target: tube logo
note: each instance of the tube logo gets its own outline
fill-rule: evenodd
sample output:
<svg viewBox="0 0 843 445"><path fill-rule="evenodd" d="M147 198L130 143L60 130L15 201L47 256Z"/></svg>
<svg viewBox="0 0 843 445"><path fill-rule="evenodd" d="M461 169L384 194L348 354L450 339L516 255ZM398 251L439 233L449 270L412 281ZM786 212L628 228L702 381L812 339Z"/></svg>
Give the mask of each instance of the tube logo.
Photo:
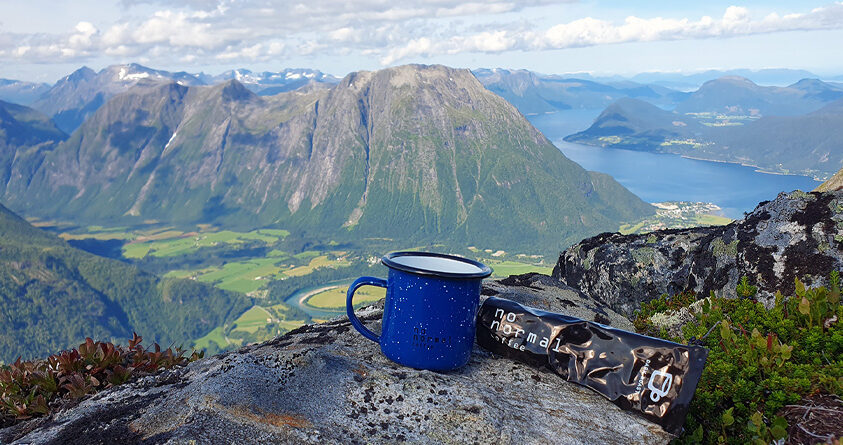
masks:
<svg viewBox="0 0 843 445"><path fill-rule="evenodd" d="M668 394L672 385L673 375L659 370L654 370L648 383L648 388L651 392L650 397L653 402L659 402L661 398ZM654 385L654 381L658 375L664 379L661 384L661 388L656 388Z"/></svg>

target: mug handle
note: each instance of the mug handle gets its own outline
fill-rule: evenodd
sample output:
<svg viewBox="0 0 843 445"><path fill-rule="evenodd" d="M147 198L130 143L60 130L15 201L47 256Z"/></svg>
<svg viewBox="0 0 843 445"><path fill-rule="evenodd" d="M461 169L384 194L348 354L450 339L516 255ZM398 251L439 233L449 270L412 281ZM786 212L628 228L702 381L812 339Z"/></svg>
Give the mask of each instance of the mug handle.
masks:
<svg viewBox="0 0 843 445"><path fill-rule="evenodd" d="M355 291L360 287L366 285L376 286L386 288L387 286L387 280L373 277L368 277L364 276L357 279L349 288L347 292L347 298L346 302L348 318L354 328L358 331L365 337L379 344L379 336L375 334L361 323L354 313L354 309L352 301Z"/></svg>

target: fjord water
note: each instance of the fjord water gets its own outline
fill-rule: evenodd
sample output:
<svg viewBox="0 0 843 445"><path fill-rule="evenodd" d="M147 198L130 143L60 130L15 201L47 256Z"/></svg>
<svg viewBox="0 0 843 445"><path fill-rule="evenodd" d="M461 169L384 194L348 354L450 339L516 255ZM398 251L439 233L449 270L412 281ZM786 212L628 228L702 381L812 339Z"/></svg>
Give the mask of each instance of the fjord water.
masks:
<svg viewBox="0 0 843 445"><path fill-rule="evenodd" d="M609 174L631 191L647 202L678 201L710 202L722 207L725 216L735 219L741 218L744 212L751 212L760 202L774 199L781 192L789 192L794 190L811 191L821 183L805 176L772 174L759 172L754 168L737 164L684 158L679 155L596 147L566 142L562 139L567 135L586 129L601 110L567 110L545 115L527 116L531 123L548 137L566 156L586 169Z"/></svg>

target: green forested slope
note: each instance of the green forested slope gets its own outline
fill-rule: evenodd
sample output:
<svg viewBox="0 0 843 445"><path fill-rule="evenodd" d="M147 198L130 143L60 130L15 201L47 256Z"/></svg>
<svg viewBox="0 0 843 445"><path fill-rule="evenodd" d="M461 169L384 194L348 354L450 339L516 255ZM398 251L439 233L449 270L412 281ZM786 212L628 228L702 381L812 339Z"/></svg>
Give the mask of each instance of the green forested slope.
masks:
<svg viewBox="0 0 843 445"><path fill-rule="evenodd" d="M134 330L146 338L167 345L171 343L189 345L192 339L200 337L225 321L237 316L249 306L247 300L242 296L188 280L161 279L121 262L96 256L69 246L62 240L35 227L0 205L0 361L9 362L20 356L27 358L43 356L79 343L87 336L124 342Z"/></svg>

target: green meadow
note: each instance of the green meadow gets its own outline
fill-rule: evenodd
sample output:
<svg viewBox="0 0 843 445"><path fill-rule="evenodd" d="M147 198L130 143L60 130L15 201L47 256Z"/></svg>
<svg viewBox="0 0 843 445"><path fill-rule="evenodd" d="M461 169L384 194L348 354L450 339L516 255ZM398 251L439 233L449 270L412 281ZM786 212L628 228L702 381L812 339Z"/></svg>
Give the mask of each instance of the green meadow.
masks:
<svg viewBox="0 0 843 445"><path fill-rule="evenodd" d="M252 333L256 332L260 328L273 321L273 317L271 313L259 305L255 305L242 314L232 325L232 331L240 330Z"/></svg>
<svg viewBox="0 0 843 445"><path fill-rule="evenodd" d="M213 330L203 337L194 341L194 348L202 350L208 349L211 342L216 343L217 347L221 349L224 349L230 346L239 346L243 342L239 339L231 339L224 335L224 331L222 326L218 326Z"/></svg>
<svg viewBox="0 0 843 445"><path fill-rule="evenodd" d="M214 232L189 232L169 231L136 238L131 242L123 247L123 256L127 258L142 258L148 255L159 257L175 256L189 254L203 247L216 246L222 243L231 244L238 244L250 241L260 241L269 244L279 241L289 235L289 231L274 229L261 229L248 232L237 232L226 230Z"/></svg>
<svg viewBox="0 0 843 445"><path fill-rule="evenodd" d="M493 260L484 262L493 269L493 273L492 277L497 278L504 278L512 275L516 275L534 272L549 275L551 274L553 267L533 264L508 260L504 261L495 261Z"/></svg>
<svg viewBox="0 0 843 445"><path fill-rule="evenodd" d="M298 258L286 256L282 251L272 251L273 256L246 260L229 262L220 267L214 267L195 270L174 270L167 273L168 277L195 279L202 282L212 283L222 289L249 294L257 291L267 283L272 280L308 275L318 268L337 268L352 265L350 260L329 259L328 255L320 255L309 260L307 264L296 266L294 264ZM306 258L311 255L301 257Z"/></svg>
<svg viewBox="0 0 843 445"><path fill-rule="evenodd" d="M307 305L318 308L325 309L344 308L346 305L346 298L348 286L338 286L327 289L313 295L305 301ZM365 303L373 303L385 297L386 290L384 288L369 286L360 287L355 293L354 300L354 304Z"/></svg>

